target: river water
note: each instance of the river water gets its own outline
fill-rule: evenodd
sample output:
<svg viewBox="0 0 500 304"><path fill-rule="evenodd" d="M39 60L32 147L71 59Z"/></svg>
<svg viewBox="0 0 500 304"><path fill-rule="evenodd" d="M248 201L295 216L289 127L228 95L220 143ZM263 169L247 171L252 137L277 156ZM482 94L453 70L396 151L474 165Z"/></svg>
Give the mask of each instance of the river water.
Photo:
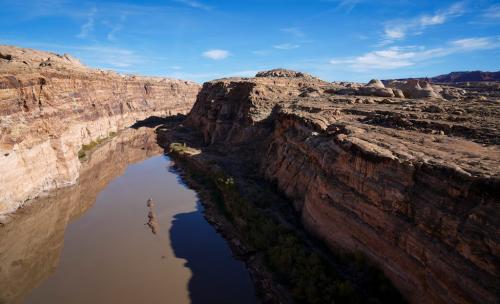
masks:
<svg viewBox="0 0 500 304"><path fill-rule="evenodd" d="M153 129L126 130L100 147L84 161L78 185L55 191L19 210L9 222L0 228L0 303L256 303L253 286L243 263L234 259L226 242L203 217L203 209L195 192L184 185L172 167L172 162L156 144Z"/></svg>

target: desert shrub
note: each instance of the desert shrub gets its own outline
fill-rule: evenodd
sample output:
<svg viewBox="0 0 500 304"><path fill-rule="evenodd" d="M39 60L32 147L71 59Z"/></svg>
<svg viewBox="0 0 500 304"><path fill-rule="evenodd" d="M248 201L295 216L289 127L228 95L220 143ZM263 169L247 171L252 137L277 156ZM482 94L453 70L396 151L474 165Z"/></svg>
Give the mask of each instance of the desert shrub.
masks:
<svg viewBox="0 0 500 304"><path fill-rule="evenodd" d="M85 157L86 157L87 153L85 153L92 150L102 143L108 139L114 137L118 133L114 132L110 132L108 135L108 137L99 138L90 142L87 144L83 144L81 149L78 152L78 158L81 159Z"/></svg>
<svg viewBox="0 0 500 304"><path fill-rule="evenodd" d="M89 151L96 147L99 143L96 141L92 141L88 144L86 144L82 145L82 150L85 151Z"/></svg>
<svg viewBox="0 0 500 304"><path fill-rule="evenodd" d="M176 153L181 154L186 153L189 149L186 145L185 143L172 143L169 145L169 149L170 153Z"/></svg>

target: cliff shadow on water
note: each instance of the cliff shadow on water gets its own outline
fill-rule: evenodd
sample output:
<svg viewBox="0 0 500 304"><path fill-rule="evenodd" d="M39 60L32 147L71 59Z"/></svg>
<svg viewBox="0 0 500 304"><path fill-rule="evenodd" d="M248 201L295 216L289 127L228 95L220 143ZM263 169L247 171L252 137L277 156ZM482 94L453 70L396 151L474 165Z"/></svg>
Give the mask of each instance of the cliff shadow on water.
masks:
<svg viewBox="0 0 500 304"><path fill-rule="evenodd" d="M192 304L213 303L255 303L255 297L245 285L249 283L250 277L246 271L238 271L241 267L240 263L223 263L231 254L230 249L224 244L225 240L213 231L213 227L203 218L203 208L199 200L195 211L179 214L174 217L170 231L170 240L175 256L186 260L185 267L190 269L192 274L188 287L190 300Z"/></svg>

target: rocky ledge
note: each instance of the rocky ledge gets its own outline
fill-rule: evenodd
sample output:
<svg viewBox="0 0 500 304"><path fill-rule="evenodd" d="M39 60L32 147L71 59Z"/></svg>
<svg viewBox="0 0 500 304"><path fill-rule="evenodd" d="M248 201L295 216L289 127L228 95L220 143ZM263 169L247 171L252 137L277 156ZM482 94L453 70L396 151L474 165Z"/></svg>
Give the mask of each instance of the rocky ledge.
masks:
<svg viewBox="0 0 500 304"><path fill-rule="evenodd" d="M500 291L500 141L500 95L496 84L469 86L436 85L417 80L384 83L374 80L367 84L337 82L330 83L302 73L280 70L259 73L257 78L228 78L205 83L184 125L201 133L205 143L202 152L235 157L241 162L231 164L236 168L244 166L256 167L259 176L273 183L293 203L305 228L335 251L361 252L380 267L411 303L498 303Z"/></svg>
<svg viewBox="0 0 500 304"><path fill-rule="evenodd" d="M112 72L92 69L85 66L72 56L7 46L0 46L0 167L2 171L0 178L0 215L13 211L25 201L38 195L42 192L74 183L78 179L80 164L77 153L86 145L92 145L135 123L151 116L164 116L186 113L191 109L200 88L198 84L181 80L123 75Z"/></svg>

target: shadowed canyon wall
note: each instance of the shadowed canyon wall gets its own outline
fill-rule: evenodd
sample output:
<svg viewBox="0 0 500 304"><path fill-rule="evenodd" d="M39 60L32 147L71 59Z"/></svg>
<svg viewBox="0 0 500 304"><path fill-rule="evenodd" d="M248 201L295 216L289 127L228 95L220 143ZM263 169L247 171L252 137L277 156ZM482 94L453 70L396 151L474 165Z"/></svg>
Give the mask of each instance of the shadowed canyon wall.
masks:
<svg viewBox="0 0 500 304"><path fill-rule="evenodd" d="M165 116L188 112L192 106L200 87L198 84L180 80L120 75L112 72L91 69L86 67L70 56L0 45L0 167L2 171L0 178L0 215L13 211L25 201L38 195L42 192L72 184L78 179L80 166L78 155L83 146L109 137L116 132L150 116Z"/></svg>
<svg viewBox="0 0 500 304"><path fill-rule="evenodd" d="M272 182L293 201L305 227L334 250L360 251L378 264L412 303L499 303L500 214L499 201L500 194L498 130L498 97L480 98L475 92L449 87L433 87L426 83L410 83L420 94L425 90L427 98L410 98L376 81L366 86L342 83L328 83L306 75L283 71L272 71L251 79L223 79L205 84L185 124L201 131L207 145L224 153L238 153L242 160L255 162L264 178Z"/></svg>

